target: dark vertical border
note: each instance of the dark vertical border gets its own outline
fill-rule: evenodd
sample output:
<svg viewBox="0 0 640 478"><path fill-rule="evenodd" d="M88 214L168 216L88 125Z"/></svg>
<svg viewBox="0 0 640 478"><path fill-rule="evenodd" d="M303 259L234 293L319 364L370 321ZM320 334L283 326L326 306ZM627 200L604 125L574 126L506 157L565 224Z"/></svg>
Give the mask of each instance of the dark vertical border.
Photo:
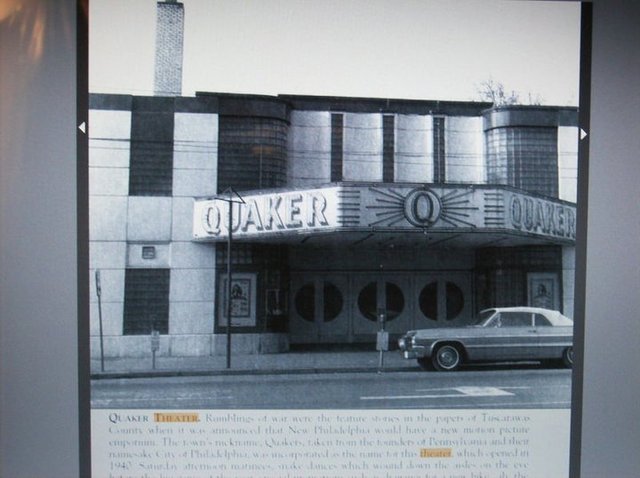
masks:
<svg viewBox="0 0 640 478"><path fill-rule="evenodd" d="M78 400L77 301L76 134L76 46L77 0L33 0L22 2L14 21L0 23L0 464L0 476L10 478L71 478L78 475ZM42 47L28 51L31 37Z"/></svg>
<svg viewBox="0 0 640 478"><path fill-rule="evenodd" d="M88 18L89 0L77 0L76 10L76 60L77 64L76 81L76 125L85 125L85 132L76 129L77 165L76 177L77 189L77 262L78 318L78 354L79 434L79 474L83 477L91 477L91 458L90 393L90 351L89 266L89 222L88 199L88 136L89 132L88 109L89 98L88 89L88 51L89 47L88 28Z"/></svg>
<svg viewBox="0 0 640 478"><path fill-rule="evenodd" d="M580 72L579 99L579 118L580 138L583 130L587 135L579 140L578 151L578 165L576 252L575 261L574 326L574 348L576 359L573 369L572 386L570 464L569 476L573 478L579 478L581 471L581 441L583 403L582 398L584 379L584 359L586 280L588 199L589 167L590 98L591 92L591 65L592 29L592 3L581 2Z"/></svg>

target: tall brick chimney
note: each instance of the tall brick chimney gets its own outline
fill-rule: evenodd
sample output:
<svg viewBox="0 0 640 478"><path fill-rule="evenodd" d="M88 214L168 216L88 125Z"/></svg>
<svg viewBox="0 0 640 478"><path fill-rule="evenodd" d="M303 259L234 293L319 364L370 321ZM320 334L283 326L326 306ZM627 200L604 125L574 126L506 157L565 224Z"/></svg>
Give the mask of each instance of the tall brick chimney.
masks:
<svg viewBox="0 0 640 478"><path fill-rule="evenodd" d="M184 11L183 4L173 0L157 2L156 47L154 85L154 94L160 96L178 96L182 94L183 35L184 27Z"/></svg>

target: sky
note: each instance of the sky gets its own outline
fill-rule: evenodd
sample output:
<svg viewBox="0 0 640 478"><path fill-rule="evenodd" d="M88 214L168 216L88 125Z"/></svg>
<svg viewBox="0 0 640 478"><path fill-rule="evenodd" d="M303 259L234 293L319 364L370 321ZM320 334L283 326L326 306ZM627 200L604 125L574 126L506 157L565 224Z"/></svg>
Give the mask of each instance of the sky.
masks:
<svg viewBox="0 0 640 478"><path fill-rule="evenodd" d="M580 3L567 1L473 0L182 0L185 10L183 96L191 96L200 91L277 95L292 94L470 101L478 99L478 84L490 78L525 97L529 94L540 97L543 104L576 106L578 98L579 67ZM90 5L89 83L91 92L153 95L153 84L156 0L91 0Z"/></svg>

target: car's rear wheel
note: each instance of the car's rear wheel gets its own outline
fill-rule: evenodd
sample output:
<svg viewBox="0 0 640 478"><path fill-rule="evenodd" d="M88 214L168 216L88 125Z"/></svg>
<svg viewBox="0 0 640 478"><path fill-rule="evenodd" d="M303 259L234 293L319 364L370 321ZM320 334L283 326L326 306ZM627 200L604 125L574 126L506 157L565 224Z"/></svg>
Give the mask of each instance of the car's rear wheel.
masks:
<svg viewBox="0 0 640 478"><path fill-rule="evenodd" d="M423 370L428 371L433 371L434 367L432 362L430 358L422 357L417 359L417 361L419 365Z"/></svg>
<svg viewBox="0 0 640 478"><path fill-rule="evenodd" d="M437 347L432 357L432 363L435 368L440 371L453 371L459 368L463 360L460 349L454 345L450 344L445 344Z"/></svg>
<svg viewBox="0 0 640 478"><path fill-rule="evenodd" d="M567 347L563 352L562 361L565 367L570 368L572 368L574 361L574 354L573 347Z"/></svg>

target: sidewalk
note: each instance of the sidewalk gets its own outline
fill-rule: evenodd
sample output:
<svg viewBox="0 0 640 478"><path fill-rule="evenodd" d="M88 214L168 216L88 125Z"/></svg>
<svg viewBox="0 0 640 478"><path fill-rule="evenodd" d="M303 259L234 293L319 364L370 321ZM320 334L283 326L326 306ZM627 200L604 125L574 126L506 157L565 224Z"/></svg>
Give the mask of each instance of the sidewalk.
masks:
<svg viewBox="0 0 640 478"><path fill-rule="evenodd" d="M289 352L273 354L232 354L231 359L231 367L227 368L227 356L185 357L156 357L154 370L151 357L131 358L121 359L105 358L103 372L100 360L91 359L91 379L139 378L165 376L227 375L258 374L335 373L358 372L377 372L379 368L379 351ZM383 371L414 371L418 369L415 360L404 360L398 350L383 353Z"/></svg>

